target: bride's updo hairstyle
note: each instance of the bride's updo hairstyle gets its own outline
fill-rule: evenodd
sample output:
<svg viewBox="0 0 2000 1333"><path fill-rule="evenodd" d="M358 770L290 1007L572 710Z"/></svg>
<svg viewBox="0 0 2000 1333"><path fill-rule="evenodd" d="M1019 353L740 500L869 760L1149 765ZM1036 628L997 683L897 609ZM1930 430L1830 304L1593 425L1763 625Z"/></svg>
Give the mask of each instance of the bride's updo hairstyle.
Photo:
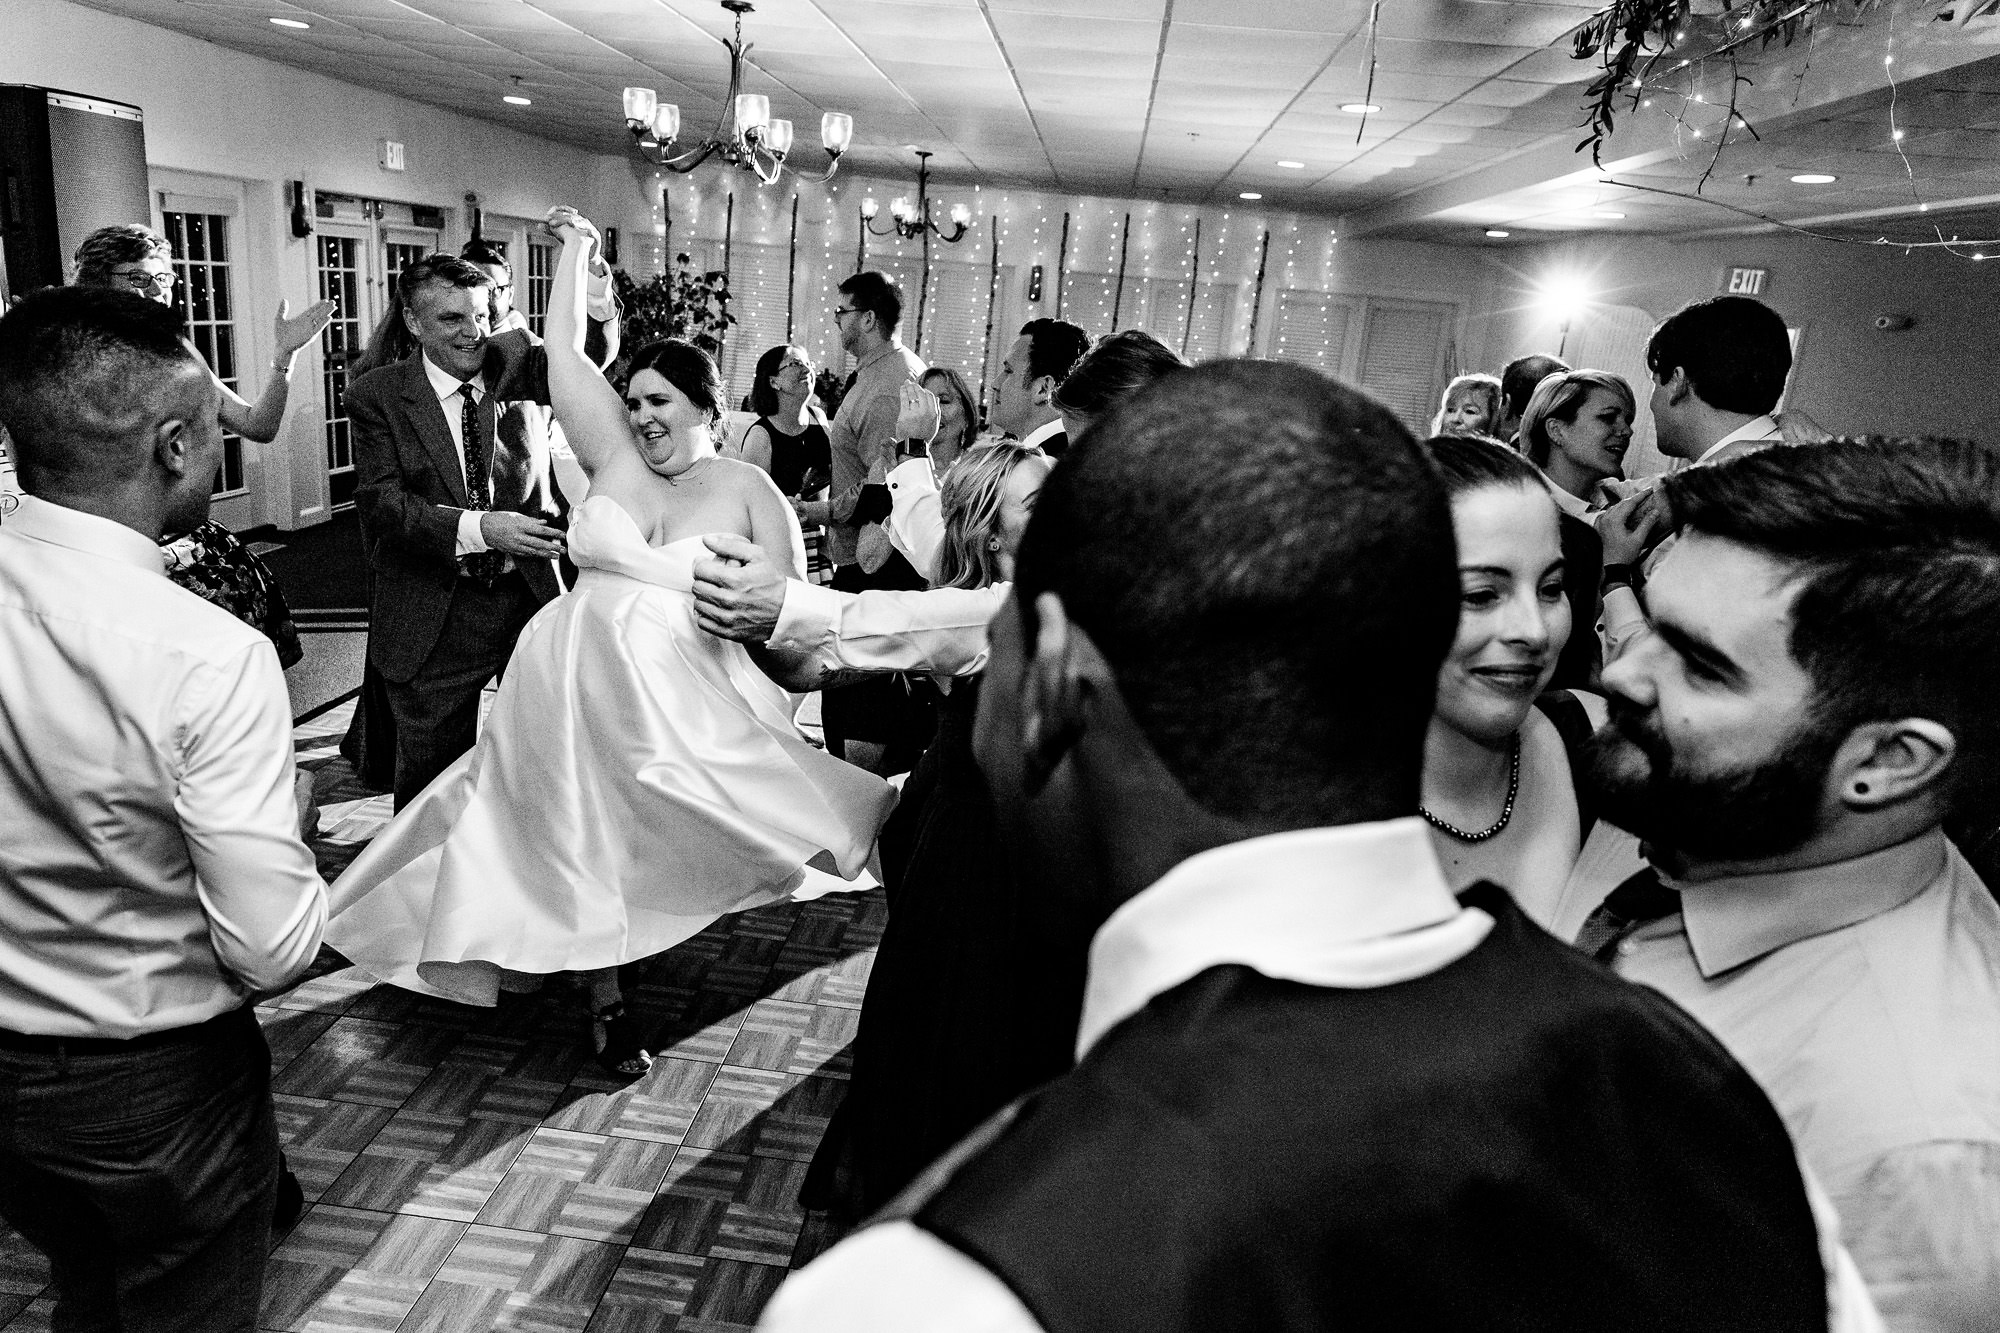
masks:
<svg viewBox="0 0 2000 1333"><path fill-rule="evenodd" d="M999 535L1005 484L1016 467L1030 460L1046 460L1041 450L1012 441L1000 441L968 449L948 470L940 488L940 507L945 534L937 555L934 587L981 588L1000 580L1000 560L993 539Z"/></svg>
<svg viewBox="0 0 2000 1333"><path fill-rule="evenodd" d="M642 370L651 370L664 378L708 416L711 432L720 433L725 389L714 360L698 347L683 339L669 338L650 342L633 355L627 374L627 383Z"/></svg>

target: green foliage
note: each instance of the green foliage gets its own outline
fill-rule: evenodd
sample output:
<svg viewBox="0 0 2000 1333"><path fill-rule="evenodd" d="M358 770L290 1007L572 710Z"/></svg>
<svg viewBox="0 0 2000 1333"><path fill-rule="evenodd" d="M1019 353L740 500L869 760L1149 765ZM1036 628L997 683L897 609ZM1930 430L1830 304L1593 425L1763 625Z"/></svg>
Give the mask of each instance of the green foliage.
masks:
<svg viewBox="0 0 2000 1333"><path fill-rule="evenodd" d="M616 369L620 373L629 354L654 341L668 337L685 339L719 360L726 331L737 321L728 309L730 295L727 274L720 270L697 273L687 253L679 253L669 272L655 275L641 284L621 269L614 271L613 279L623 311L623 354Z"/></svg>

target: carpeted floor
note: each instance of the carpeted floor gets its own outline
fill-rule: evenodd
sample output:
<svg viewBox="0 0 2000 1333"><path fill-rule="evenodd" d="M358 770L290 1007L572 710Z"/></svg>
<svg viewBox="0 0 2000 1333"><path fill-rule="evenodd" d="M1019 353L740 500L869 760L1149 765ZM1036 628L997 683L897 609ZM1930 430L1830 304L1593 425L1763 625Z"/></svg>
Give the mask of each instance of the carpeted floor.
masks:
<svg viewBox="0 0 2000 1333"><path fill-rule="evenodd" d="M278 580L294 613L348 611L353 619L365 619L368 580L367 567L356 514L351 509L322 524L289 532L263 526L238 534L247 543L259 543L257 549Z"/></svg>

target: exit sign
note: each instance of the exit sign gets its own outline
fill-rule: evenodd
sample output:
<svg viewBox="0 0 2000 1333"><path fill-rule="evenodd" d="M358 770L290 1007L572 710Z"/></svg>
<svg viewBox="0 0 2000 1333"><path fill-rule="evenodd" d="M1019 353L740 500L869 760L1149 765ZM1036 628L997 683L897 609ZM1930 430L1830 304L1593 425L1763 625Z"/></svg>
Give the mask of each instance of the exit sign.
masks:
<svg viewBox="0 0 2000 1333"><path fill-rule="evenodd" d="M386 139L378 140L378 163L384 170L399 172L405 170L405 145L401 142Z"/></svg>
<svg viewBox="0 0 2000 1333"><path fill-rule="evenodd" d="M1732 267L1728 272L1725 290L1726 294L1748 296L1760 296L1764 291L1769 274L1769 269L1742 267Z"/></svg>

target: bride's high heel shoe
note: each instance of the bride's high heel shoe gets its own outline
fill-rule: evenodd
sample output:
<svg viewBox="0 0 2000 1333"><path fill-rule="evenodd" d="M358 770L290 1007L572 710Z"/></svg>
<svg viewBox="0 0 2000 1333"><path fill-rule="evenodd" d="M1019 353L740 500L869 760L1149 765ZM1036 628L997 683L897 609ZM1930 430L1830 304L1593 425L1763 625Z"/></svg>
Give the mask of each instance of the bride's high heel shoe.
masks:
<svg viewBox="0 0 2000 1333"><path fill-rule="evenodd" d="M607 1072L621 1077L636 1078L648 1072L652 1065L652 1056L643 1047L639 1021L628 1012L622 998L592 1012L592 1031L597 1061Z"/></svg>

